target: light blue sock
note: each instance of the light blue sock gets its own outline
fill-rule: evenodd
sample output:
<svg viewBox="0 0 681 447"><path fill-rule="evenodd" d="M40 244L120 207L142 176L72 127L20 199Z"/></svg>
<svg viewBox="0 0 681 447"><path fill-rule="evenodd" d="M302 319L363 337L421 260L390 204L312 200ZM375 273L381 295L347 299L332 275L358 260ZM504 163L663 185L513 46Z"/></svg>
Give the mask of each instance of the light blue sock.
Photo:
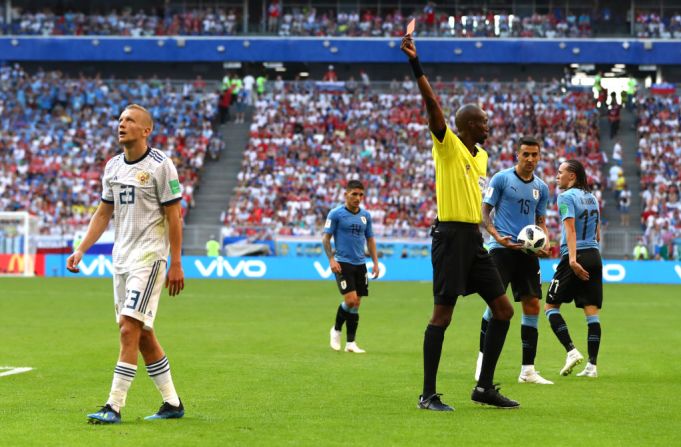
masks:
<svg viewBox="0 0 681 447"><path fill-rule="evenodd" d="M538 315L529 315L523 314L521 320L521 325L536 328L538 328Z"/></svg>
<svg viewBox="0 0 681 447"><path fill-rule="evenodd" d="M589 316L586 316L586 320L587 324L598 323L600 323L599 316L600 315L593 315Z"/></svg>
<svg viewBox="0 0 681 447"><path fill-rule="evenodd" d="M490 321L492 317L492 313L489 307L487 307L482 317L482 318L488 322Z"/></svg>

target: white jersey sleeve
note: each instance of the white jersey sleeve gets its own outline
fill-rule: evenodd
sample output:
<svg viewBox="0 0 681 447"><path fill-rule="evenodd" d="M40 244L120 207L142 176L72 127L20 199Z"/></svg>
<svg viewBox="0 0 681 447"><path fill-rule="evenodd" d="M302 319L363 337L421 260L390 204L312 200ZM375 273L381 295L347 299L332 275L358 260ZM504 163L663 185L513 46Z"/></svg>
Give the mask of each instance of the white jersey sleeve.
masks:
<svg viewBox="0 0 681 447"><path fill-rule="evenodd" d="M114 197L110 182L112 176L111 174L112 170L113 159L106 163L103 177L102 178L102 193L101 200L106 203L110 204L114 204Z"/></svg>
<svg viewBox="0 0 681 447"><path fill-rule="evenodd" d="M156 185L156 191L159 202L163 205L167 205L172 203L181 199L182 195L182 187L179 180L176 168L170 158L165 158L155 173L154 177Z"/></svg>

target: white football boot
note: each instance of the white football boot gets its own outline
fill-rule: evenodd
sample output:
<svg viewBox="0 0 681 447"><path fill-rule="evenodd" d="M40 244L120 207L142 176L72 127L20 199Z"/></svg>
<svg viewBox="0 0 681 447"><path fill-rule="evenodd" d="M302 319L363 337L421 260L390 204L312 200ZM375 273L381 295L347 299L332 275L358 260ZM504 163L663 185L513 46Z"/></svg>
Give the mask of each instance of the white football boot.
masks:
<svg viewBox="0 0 681 447"><path fill-rule="evenodd" d="M560 375L565 376L570 375L574 367L582 362L584 358L580 352L575 348L568 352L566 357L566 361L564 367L560 371Z"/></svg>
<svg viewBox="0 0 681 447"><path fill-rule="evenodd" d="M360 353L365 353L366 351L360 348L356 343L357 342L347 342L345 348L345 352Z"/></svg>
<svg viewBox="0 0 681 447"><path fill-rule="evenodd" d="M539 372L535 370L533 365L522 365L521 370L518 380L519 383L532 383L545 385L554 384L553 382L546 379L539 375Z"/></svg>
<svg viewBox="0 0 681 447"><path fill-rule="evenodd" d="M582 377L598 378L597 368L597 366L592 364L589 361L583 371L575 375Z"/></svg>
<svg viewBox="0 0 681 447"><path fill-rule="evenodd" d="M330 331L330 348L336 351L340 351L341 349L341 333L340 331L336 331L334 327L332 327Z"/></svg>

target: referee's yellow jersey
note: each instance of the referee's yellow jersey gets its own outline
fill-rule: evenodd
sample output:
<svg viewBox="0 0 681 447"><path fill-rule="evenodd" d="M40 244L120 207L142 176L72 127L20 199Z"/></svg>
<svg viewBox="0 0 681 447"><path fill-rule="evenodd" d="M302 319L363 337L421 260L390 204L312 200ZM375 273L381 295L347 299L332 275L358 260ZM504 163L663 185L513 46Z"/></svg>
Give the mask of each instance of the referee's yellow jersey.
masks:
<svg viewBox="0 0 681 447"><path fill-rule="evenodd" d="M454 221L472 223L481 223L482 191L486 183L488 155L479 145L475 158L460 139L447 127L443 141L439 142L431 132L433 143L432 153L435 165L436 191L438 217L439 221Z"/></svg>

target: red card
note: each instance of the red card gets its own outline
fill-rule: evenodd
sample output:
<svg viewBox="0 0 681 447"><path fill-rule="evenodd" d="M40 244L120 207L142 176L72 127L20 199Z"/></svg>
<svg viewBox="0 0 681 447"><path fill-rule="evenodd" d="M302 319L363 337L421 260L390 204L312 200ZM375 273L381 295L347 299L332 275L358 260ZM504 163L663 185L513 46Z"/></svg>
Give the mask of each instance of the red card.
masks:
<svg viewBox="0 0 681 447"><path fill-rule="evenodd" d="M408 35L412 35L415 30L415 18L408 23L406 30L406 34Z"/></svg>

